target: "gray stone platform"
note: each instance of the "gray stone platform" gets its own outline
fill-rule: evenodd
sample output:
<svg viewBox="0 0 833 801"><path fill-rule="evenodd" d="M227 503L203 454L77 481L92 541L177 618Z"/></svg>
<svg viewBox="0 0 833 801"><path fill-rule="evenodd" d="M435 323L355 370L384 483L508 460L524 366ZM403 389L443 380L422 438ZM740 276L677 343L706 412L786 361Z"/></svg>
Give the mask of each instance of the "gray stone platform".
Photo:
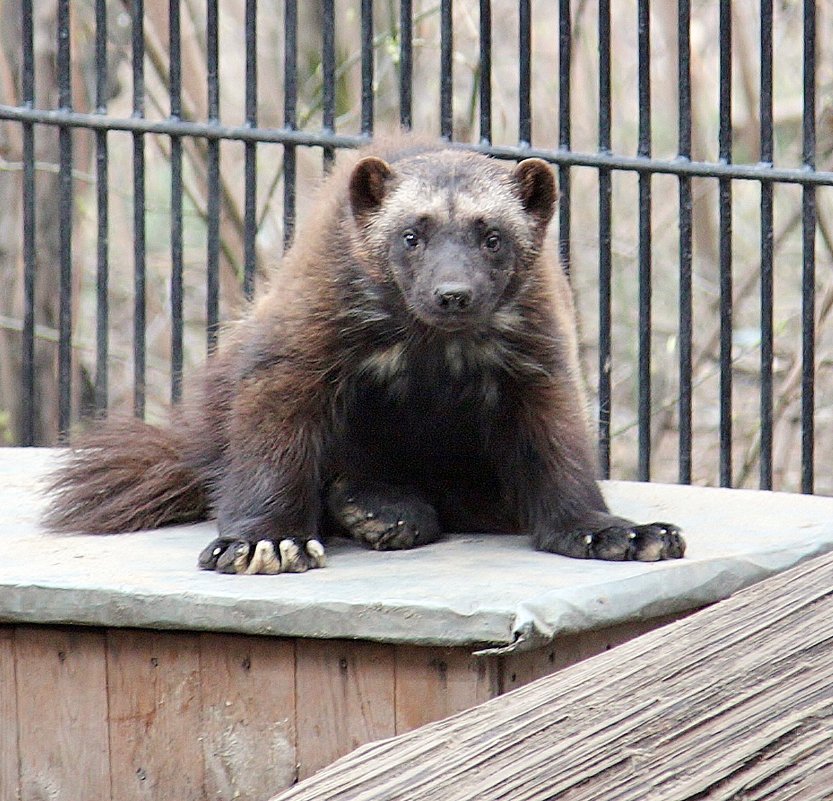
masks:
<svg viewBox="0 0 833 801"><path fill-rule="evenodd" d="M575 560L533 551L524 536L459 535L414 551L377 554L340 540L328 544L329 567L298 575L262 576L224 576L197 570L196 555L215 535L215 525L207 523L115 536L53 536L40 529L38 519L45 500L39 495L40 479L54 462L54 450L0 448L0 622L15 622L220 631L292 637L336 637L419 644L530 647L557 636L686 610L725 598L738 589L817 554L833 550L833 498L609 481L603 487L613 511L636 519L669 521L682 525L689 546L685 559L655 564L611 563Z"/></svg>

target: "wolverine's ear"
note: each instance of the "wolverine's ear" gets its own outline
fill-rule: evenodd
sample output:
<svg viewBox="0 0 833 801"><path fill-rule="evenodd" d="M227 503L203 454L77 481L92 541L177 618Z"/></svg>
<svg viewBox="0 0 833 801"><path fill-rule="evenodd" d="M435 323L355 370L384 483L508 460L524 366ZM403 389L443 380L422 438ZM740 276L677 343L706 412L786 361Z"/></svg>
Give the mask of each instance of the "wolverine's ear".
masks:
<svg viewBox="0 0 833 801"><path fill-rule="evenodd" d="M361 159L355 166L351 175L349 187L351 208L355 217L361 219L379 208L386 193L388 180L392 174L391 167L383 160L372 155Z"/></svg>
<svg viewBox="0 0 833 801"><path fill-rule="evenodd" d="M526 212L534 217L539 223L546 225L553 215L558 194L556 187L553 173L547 162L538 158L529 158L518 163L513 171L513 176L517 182L518 192Z"/></svg>

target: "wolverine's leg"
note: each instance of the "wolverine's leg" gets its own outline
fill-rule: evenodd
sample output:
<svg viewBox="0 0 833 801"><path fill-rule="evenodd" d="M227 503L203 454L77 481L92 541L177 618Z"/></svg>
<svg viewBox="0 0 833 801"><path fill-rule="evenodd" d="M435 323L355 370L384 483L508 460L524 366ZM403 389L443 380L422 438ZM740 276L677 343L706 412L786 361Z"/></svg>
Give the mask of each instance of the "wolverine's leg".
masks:
<svg viewBox="0 0 833 801"><path fill-rule="evenodd" d="M325 559L320 537L322 506L320 475L320 455L323 439L323 399L309 390L300 369L290 363L279 362L242 380L231 401L228 423L228 444L212 490L219 536L202 551L198 561L200 568L235 574L301 572L324 565Z"/></svg>
<svg viewBox="0 0 833 801"><path fill-rule="evenodd" d="M569 402L562 397L559 404L549 405L562 410L562 415L547 414L547 405L524 410L519 426L505 442L504 481L512 501L522 513L522 521L531 533L535 548L576 558L589 558L616 561L632 560L653 561L683 557L685 544L677 526L659 522L638 524L610 513L595 479L594 461L584 426L577 412L570 413Z"/></svg>

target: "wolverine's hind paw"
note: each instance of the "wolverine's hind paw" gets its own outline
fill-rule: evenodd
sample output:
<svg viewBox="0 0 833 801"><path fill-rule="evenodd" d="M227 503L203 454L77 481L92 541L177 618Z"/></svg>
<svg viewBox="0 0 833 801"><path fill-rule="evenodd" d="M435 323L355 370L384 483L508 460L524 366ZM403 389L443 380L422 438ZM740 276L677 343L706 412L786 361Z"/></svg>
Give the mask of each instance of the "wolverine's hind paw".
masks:
<svg viewBox="0 0 833 801"><path fill-rule="evenodd" d="M440 526L437 513L433 506L415 494L404 488L371 483L353 483L344 481L335 483L328 494L328 506L331 515L341 529L355 540L375 550L391 550L408 549L436 541L440 535Z"/></svg>
<svg viewBox="0 0 833 801"><path fill-rule="evenodd" d="M202 569L231 574L261 574L300 573L310 569L324 567L326 560L324 546L316 539L285 538L280 540L265 539L253 542L228 538L220 538L211 542L201 553L198 560L198 566Z"/></svg>

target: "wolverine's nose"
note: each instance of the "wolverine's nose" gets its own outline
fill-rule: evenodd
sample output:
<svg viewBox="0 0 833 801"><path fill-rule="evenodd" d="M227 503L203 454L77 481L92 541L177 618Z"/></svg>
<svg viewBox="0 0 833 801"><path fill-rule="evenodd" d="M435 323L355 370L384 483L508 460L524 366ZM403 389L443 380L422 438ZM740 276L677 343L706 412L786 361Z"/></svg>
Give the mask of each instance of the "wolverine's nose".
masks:
<svg viewBox="0 0 833 801"><path fill-rule="evenodd" d="M442 309L449 311L463 311L471 304L472 298L472 289L468 284L455 282L449 282L438 285L434 290L434 296L437 303Z"/></svg>

